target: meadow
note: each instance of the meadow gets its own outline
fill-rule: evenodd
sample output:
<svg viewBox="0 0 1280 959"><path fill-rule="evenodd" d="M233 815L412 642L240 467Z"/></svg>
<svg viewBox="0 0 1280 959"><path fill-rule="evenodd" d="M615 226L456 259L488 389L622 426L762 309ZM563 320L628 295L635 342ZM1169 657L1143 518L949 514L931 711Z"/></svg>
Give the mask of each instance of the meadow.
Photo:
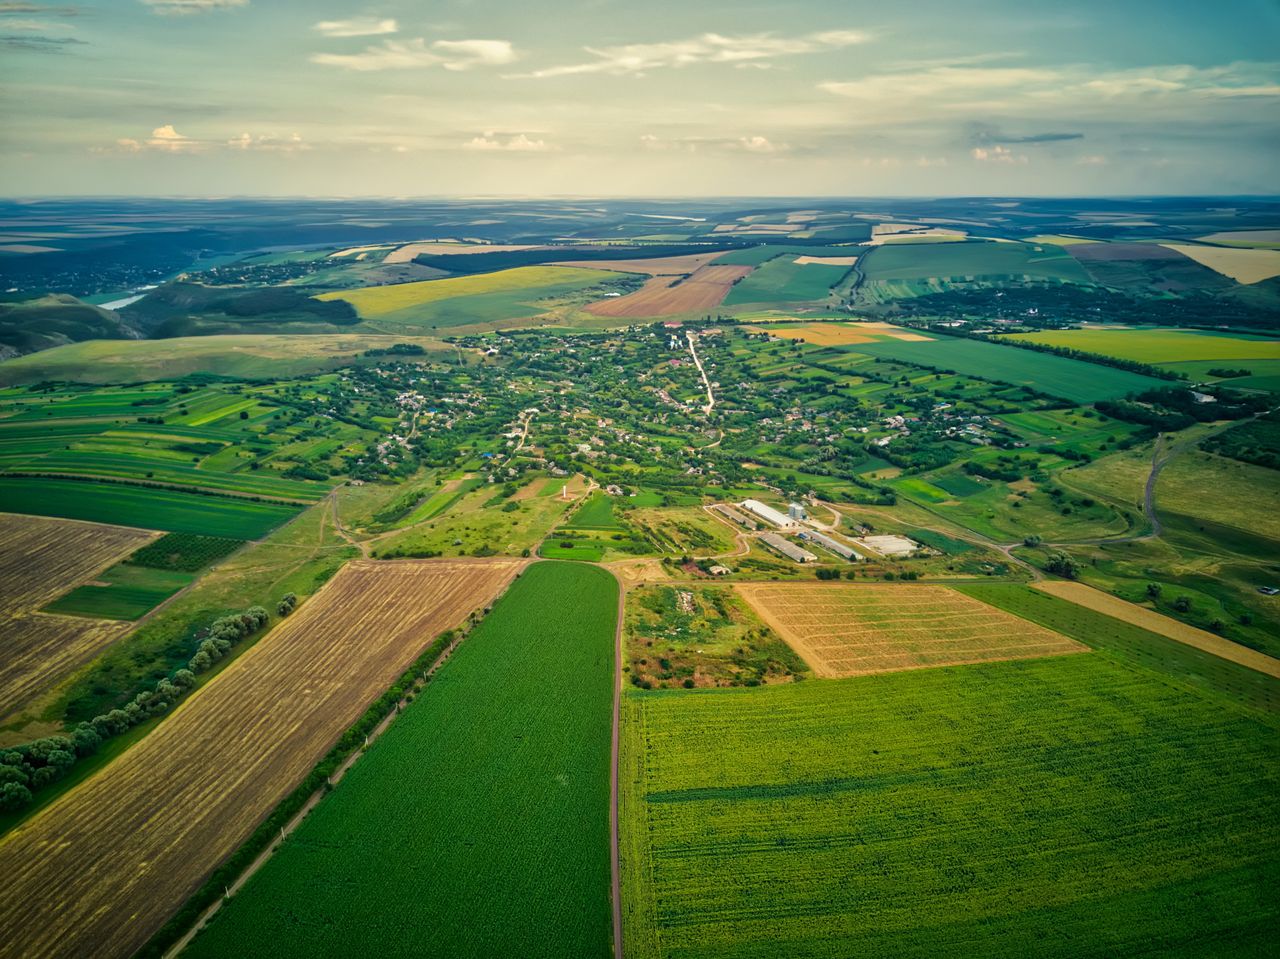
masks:
<svg viewBox="0 0 1280 959"><path fill-rule="evenodd" d="M617 585L603 570L570 564L538 563L528 568L419 695L252 879L232 898L185 952L190 957L435 954L452 956L610 956L609 815L610 712Z"/></svg>
<svg viewBox="0 0 1280 959"><path fill-rule="evenodd" d="M0 511L60 517L126 526L244 539L258 539L299 512L298 507L280 503L250 500L242 497L205 495L175 490L90 481L40 478L16 478L0 476Z"/></svg>
<svg viewBox="0 0 1280 959"><path fill-rule="evenodd" d="M317 596L196 691L148 735L63 799L0 838L0 867L7 878L7 894L0 902L0 940L12 955L132 955L327 752L338 737L399 676L440 632L458 626L468 614L492 601L518 571L518 561L460 564L351 564ZM62 891L58 898L42 895L50 887Z"/></svg>
<svg viewBox="0 0 1280 959"><path fill-rule="evenodd" d="M1274 719L1162 682L1162 678L1094 654L731 690L630 692L625 698L622 776L626 953L632 957L829 957L942 955L1116 957L1151 955L1204 956L1207 941L1219 955L1265 956L1280 912L1270 891L1277 881L1280 752Z"/></svg>
<svg viewBox="0 0 1280 959"><path fill-rule="evenodd" d="M1088 283L1089 277L1077 261L1057 245L985 242L951 242L932 244L885 245L876 247L865 256L859 265L868 280L880 281L937 279L960 280L975 278L1010 277Z"/></svg>
<svg viewBox="0 0 1280 959"><path fill-rule="evenodd" d="M318 295L321 300L343 299L354 306L363 320L380 330L399 332L421 332L428 329L471 326L531 316L546 312L552 307L546 301L567 297L600 284L617 280L618 274L600 270L551 266L528 266L483 274L331 292Z"/></svg>
<svg viewBox="0 0 1280 959"><path fill-rule="evenodd" d="M45 607L44 612L93 618L119 620L135 620L193 581L194 577L190 573L120 564L100 573L93 582L79 586Z"/></svg>
<svg viewBox="0 0 1280 959"><path fill-rule="evenodd" d="M1195 330L1160 328L1136 328L1132 329L1089 329L1059 330L1009 335L1007 339L1026 341L1152 364L1169 365L1192 361L1234 361L1225 365L1247 365L1233 362L1260 359L1280 361L1280 340L1272 337Z"/></svg>
<svg viewBox="0 0 1280 959"><path fill-rule="evenodd" d="M826 300L831 288L850 271L851 266L798 262L799 258L789 255L782 255L767 261L733 286L724 300L725 307L748 304L772 306L793 303Z"/></svg>
<svg viewBox="0 0 1280 959"><path fill-rule="evenodd" d="M928 341L911 341L889 338L848 346L846 350L1033 388L1039 392L1079 403L1090 403L1099 399L1118 398L1130 393L1166 386L1165 381L1135 373L1062 357L1004 346L994 343L950 337L939 337Z"/></svg>

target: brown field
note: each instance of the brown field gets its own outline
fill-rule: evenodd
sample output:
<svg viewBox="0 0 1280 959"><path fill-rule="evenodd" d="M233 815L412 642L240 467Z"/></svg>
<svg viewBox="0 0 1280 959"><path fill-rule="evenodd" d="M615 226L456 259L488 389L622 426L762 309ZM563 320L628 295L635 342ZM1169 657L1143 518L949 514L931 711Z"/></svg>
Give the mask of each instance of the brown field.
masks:
<svg viewBox="0 0 1280 959"><path fill-rule="evenodd" d="M540 248L532 245L468 244L428 241L407 244L394 250L385 257L383 262L389 264L410 262L417 256L422 254L441 255L462 255L480 253L508 252Z"/></svg>
<svg viewBox="0 0 1280 959"><path fill-rule="evenodd" d="M158 537L159 533L132 528L50 518L0 513L0 541L5 547L0 553L0 616L37 609L97 575L120 559Z"/></svg>
<svg viewBox="0 0 1280 959"><path fill-rule="evenodd" d="M842 677L919 668L1038 657L1087 651L1085 645L942 586L900 585L738 584L736 588L764 621L776 630L813 668L817 676Z"/></svg>
<svg viewBox="0 0 1280 959"><path fill-rule="evenodd" d="M1219 273L1246 285L1260 282L1280 274L1280 250L1204 246L1183 244L1165 244L1170 248Z"/></svg>
<svg viewBox="0 0 1280 959"><path fill-rule="evenodd" d="M90 581L108 567L161 534L145 530L58 519L0 513L0 542L6 547L0 553L0 717L7 716L89 661L131 627L129 623L36 613L38 609L77 586Z"/></svg>
<svg viewBox="0 0 1280 959"><path fill-rule="evenodd" d="M801 325L774 325L748 328L753 332L766 332L776 336L792 339L802 339L806 342L821 346L832 346L874 342L887 337L907 341L928 341L934 338L878 322L865 322L854 324L812 322Z"/></svg>
<svg viewBox="0 0 1280 959"><path fill-rule="evenodd" d="M552 265L609 270L661 276L671 276L688 275L723 254L723 250L711 252L668 257L609 260L562 261Z"/></svg>
<svg viewBox="0 0 1280 959"><path fill-rule="evenodd" d="M149 735L87 781L0 840L0 874L5 875L5 894L0 899L0 955L27 957L131 956L328 751L344 730L407 668L435 636L493 600L524 564L518 560L492 560L378 563L361 560L348 565L292 616L187 699Z"/></svg>
<svg viewBox="0 0 1280 959"><path fill-rule="evenodd" d="M673 315L713 309L720 304L735 280L752 272L750 266L708 265L700 268L682 282L672 286L677 277L653 277L639 291L620 297L600 300L586 307L587 312L600 316L617 317L644 317Z"/></svg>
<svg viewBox="0 0 1280 959"><path fill-rule="evenodd" d="M1033 588L1112 617L1274 677L1280 678L1280 660L1243 646L1215 634L1183 623L1146 608L1128 602L1080 582L1056 581L1043 581L1032 584Z"/></svg>

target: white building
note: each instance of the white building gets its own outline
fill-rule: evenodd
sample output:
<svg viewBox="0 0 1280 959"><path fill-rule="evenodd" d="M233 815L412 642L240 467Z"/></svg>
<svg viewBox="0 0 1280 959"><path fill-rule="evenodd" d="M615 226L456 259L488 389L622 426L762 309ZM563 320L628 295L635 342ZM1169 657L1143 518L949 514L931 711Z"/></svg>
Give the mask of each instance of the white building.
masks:
<svg viewBox="0 0 1280 959"><path fill-rule="evenodd" d="M738 504L741 509L743 509L773 526L786 529L790 529L796 525L795 520L769 505L753 499L747 499Z"/></svg>
<svg viewBox="0 0 1280 959"><path fill-rule="evenodd" d="M807 518L806 510L802 504L795 502L791 502L788 508L788 517L797 523L803 521Z"/></svg>
<svg viewBox="0 0 1280 959"><path fill-rule="evenodd" d="M766 532L760 534L759 539L768 547L774 551L798 563L807 563L816 562L819 557L775 533Z"/></svg>

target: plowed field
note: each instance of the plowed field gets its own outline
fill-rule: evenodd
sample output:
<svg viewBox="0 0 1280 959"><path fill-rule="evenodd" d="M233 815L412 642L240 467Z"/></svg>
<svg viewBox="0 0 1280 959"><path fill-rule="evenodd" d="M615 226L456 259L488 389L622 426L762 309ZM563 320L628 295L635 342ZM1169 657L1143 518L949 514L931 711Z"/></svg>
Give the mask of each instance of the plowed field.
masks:
<svg viewBox="0 0 1280 959"><path fill-rule="evenodd" d="M682 282L675 283L676 277L654 277L639 290L625 296L597 301L586 308L587 312L602 316L621 317L644 317L673 315L713 309L720 304L736 280L752 272L751 266L707 265L698 269Z"/></svg>
<svg viewBox="0 0 1280 959"><path fill-rule="evenodd" d="M741 584L737 588L754 610L808 661L819 676L842 677L918 668L1027 658L1086 651L1086 647L1068 638L944 587L900 585L850 585L846 586Z"/></svg>

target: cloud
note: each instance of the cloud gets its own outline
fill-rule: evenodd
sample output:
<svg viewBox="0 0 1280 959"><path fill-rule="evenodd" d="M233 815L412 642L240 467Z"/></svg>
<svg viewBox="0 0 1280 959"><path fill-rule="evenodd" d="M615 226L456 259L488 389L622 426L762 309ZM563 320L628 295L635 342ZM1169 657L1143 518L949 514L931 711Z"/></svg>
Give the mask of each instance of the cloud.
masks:
<svg viewBox="0 0 1280 959"><path fill-rule="evenodd" d="M59 54L65 52L68 46L87 45L85 41L73 38L59 38L28 34L0 35L0 48L11 50Z"/></svg>
<svg viewBox="0 0 1280 959"><path fill-rule="evenodd" d="M765 61L781 56L817 53L845 48L866 41L869 36L859 31L837 30L809 34L798 37L779 37L770 33L736 36L707 33L698 37L682 40L583 49L597 59L581 63L553 66L517 76L536 79L585 74L607 74L616 75L639 74L655 69L687 66L699 64L768 65Z"/></svg>
<svg viewBox="0 0 1280 959"><path fill-rule="evenodd" d="M246 151L252 150L270 152L283 152L290 153L307 151L311 148L298 133L294 133L284 138L271 135L259 135L255 137L246 132L226 142L227 146L237 150Z"/></svg>
<svg viewBox="0 0 1280 959"><path fill-rule="evenodd" d="M195 152L203 148L203 144L178 132L172 124L166 124L153 130L151 136L146 142L147 147L164 152L176 153Z"/></svg>
<svg viewBox="0 0 1280 959"><path fill-rule="evenodd" d="M775 144L765 137L757 135L739 138L738 142L742 150L754 153L774 153L786 150L786 145Z"/></svg>
<svg viewBox="0 0 1280 959"><path fill-rule="evenodd" d="M507 64L515 60L517 55L511 43L504 40L441 40L428 44L422 37L405 41L386 40L380 45L371 46L356 54L315 53L310 58L314 63L363 72L440 66L447 70L462 71L478 66Z"/></svg>
<svg viewBox="0 0 1280 959"><path fill-rule="evenodd" d="M1075 162L1079 165L1092 166L1100 166L1108 163L1107 157L1100 155L1086 155L1078 158Z"/></svg>
<svg viewBox="0 0 1280 959"><path fill-rule="evenodd" d="M1026 155L1014 153L1004 146L997 144L988 149L977 147L972 149L971 156L978 161L1008 164L1025 164L1029 161Z"/></svg>
<svg viewBox="0 0 1280 959"><path fill-rule="evenodd" d="M547 143L541 139L534 140L522 133L515 135L503 140L492 131L487 131L481 136L475 137L463 144L465 149L483 151L538 152L544 152L550 149Z"/></svg>
<svg viewBox="0 0 1280 959"><path fill-rule="evenodd" d="M51 6L37 3L15 2L0 2L0 16L7 16L15 14L34 14L44 16L71 17L79 16L82 11L79 7L66 5L60 6Z"/></svg>
<svg viewBox="0 0 1280 959"><path fill-rule="evenodd" d="M200 14L225 9L247 6L250 0L138 0L144 5L149 7L156 13L162 15L189 15Z"/></svg>
<svg viewBox="0 0 1280 959"><path fill-rule="evenodd" d="M312 29L328 37L344 38L392 34L398 31L397 20L389 18L381 19L370 17L356 17L351 19L322 21L313 25Z"/></svg>

